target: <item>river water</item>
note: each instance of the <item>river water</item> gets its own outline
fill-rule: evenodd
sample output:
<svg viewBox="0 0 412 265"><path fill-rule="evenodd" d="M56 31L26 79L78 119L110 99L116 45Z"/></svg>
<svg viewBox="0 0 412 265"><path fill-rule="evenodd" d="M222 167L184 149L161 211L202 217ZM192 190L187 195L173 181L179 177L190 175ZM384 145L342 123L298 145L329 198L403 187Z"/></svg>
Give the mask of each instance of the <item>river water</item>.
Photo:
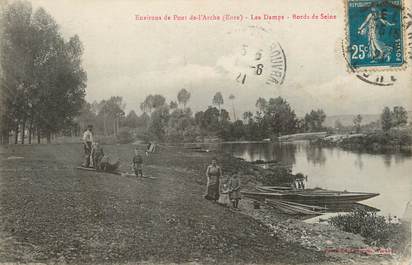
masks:
<svg viewBox="0 0 412 265"><path fill-rule="evenodd" d="M220 148L226 152L249 161L262 160L266 161L275 160L291 165L293 173L302 173L308 176L306 187L310 188L319 187L327 189L380 193L377 197L366 200L361 203L380 209L379 213L386 216L390 215L402 218L405 212L406 206L411 199L412 183L412 156L403 154L371 154L346 151L339 148L321 147L314 146L304 141L299 142L279 143L223 143Z"/></svg>

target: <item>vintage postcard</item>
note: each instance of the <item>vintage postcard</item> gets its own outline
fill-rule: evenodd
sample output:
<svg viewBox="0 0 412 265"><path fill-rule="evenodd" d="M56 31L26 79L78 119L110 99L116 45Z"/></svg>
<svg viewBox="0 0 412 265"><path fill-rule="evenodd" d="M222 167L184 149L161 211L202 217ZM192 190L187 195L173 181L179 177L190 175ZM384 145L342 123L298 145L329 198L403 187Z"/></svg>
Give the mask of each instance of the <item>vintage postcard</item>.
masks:
<svg viewBox="0 0 412 265"><path fill-rule="evenodd" d="M0 0L0 264L312 264L411 265L412 177L412 0L274 0L270 1L130 0Z"/></svg>

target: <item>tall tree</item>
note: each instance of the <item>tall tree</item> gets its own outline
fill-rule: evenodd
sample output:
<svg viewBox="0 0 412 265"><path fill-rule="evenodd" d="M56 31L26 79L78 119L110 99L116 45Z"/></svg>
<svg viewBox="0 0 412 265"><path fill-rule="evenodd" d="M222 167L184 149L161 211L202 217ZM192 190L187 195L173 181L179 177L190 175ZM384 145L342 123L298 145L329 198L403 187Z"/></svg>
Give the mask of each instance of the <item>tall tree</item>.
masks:
<svg viewBox="0 0 412 265"><path fill-rule="evenodd" d="M217 92L214 96L212 101L213 105L217 105L219 110L219 113L221 109L221 105L225 104L224 103L224 100L222 95L221 92Z"/></svg>
<svg viewBox="0 0 412 265"><path fill-rule="evenodd" d="M390 107L385 107L382 112L381 117L381 124L383 131L387 131L391 129L393 125L392 124L392 114L389 108Z"/></svg>
<svg viewBox="0 0 412 265"><path fill-rule="evenodd" d="M243 113L243 119L246 123L250 123L251 120L253 120L253 113L251 111L247 111Z"/></svg>
<svg viewBox="0 0 412 265"><path fill-rule="evenodd" d="M320 131L324 129L323 126L323 122L325 121L326 117L326 115L322 109L317 109L319 110L311 110L311 112L306 114L304 119L305 127L306 130L312 132Z"/></svg>
<svg viewBox="0 0 412 265"><path fill-rule="evenodd" d="M127 115L124 120L123 123L124 126L131 128L137 128L139 123L139 118L133 109Z"/></svg>
<svg viewBox="0 0 412 265"><path fill-rule="evenodd" d="M399 129L400 126L408 124L407 123L408 118L407 111L401 106L395 106L394 108L393 106L392 122L393 126L397 127Z"/></svg>
<svg viewBox="0 0 412 265"><path fill-rule="evenodd" d="M275 98L270 98L268 102L265 110L263 119L265 128L262 130L270 130L266 134L266 136L270 136L273 134L284 134L295 133L297 126L297 120L295 112L292 109L287 101L280 97Z"/></svg>
<svg viewBox="0 0 412 265"><path fill-rule="evenodd" d="M165 105L166 100L164 96L157 94L153 96L153 103L152 105L154 109L156 109Z"/></svg>
<svg viewBox="0 0 412 265"><path fill-rule="evenodd" d="M267 100L265 98L259 97L257 101L256 102L255 106L257 107L260 112L263 112L266 108L267 104Z"/></svg>
<svg viewBox="0 0 412 265"><path fill-rule="evenodd" d="M3 71L2 91L7 93L7 113L15 128L16 139L20 127L23 143L26 125L28 125L30 137L33 126L37 128L39 142L41 130L46 135L49 143L52 134L61 130L70 124L81 109L85 93L86 81L86 75L81 66L82 46L78 37L74 36L66 42L58 30L58 25L50 15L42 8L37 9L33 15L31 5L27 2L16 1L7 6L2 16L3 29L1 38L1 67Z"/></svg>
<svg viewBox="0 0 412 265"><path fill-rule="evenodd" d="M177 99L180 105L181 103L185 109L186 107L186 105L189 100L191 96L190 92L189 92L185 89L184 88L182 89L178 92Z"/></svg>
<svg viewBox="0 0 412 265"><path fill-rule="evenodd" d="M359 114L355 116L353 120L354 127L356 132L359 133L361 129L362 116Z"/></svg>
<svg viewBox="0 0 412 265"><path fill-rule="evenodd" d="M234 103L235 97L232 93L231 95L230 93L229 100L233 101L232 102L233 116L235 122L237 119L236 114L235 107Z"/></svg>

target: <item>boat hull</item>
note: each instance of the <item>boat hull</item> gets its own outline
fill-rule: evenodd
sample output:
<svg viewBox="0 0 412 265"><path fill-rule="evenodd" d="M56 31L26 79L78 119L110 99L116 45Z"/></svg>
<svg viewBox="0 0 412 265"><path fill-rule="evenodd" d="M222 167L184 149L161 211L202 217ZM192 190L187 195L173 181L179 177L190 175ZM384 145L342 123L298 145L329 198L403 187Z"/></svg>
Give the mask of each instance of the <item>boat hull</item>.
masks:
<svg viewBox="0 0 412 265"><path fill-rule="evenodd" d="M270 193L266 192L242 192L243 196L250 197L256 199L262 200L267 199L276 199L306 204L317 205L322 206L332 204L349 204L354 203L375 197L379 195L378 193L372 193L350 192L276 192Z"/></svg>

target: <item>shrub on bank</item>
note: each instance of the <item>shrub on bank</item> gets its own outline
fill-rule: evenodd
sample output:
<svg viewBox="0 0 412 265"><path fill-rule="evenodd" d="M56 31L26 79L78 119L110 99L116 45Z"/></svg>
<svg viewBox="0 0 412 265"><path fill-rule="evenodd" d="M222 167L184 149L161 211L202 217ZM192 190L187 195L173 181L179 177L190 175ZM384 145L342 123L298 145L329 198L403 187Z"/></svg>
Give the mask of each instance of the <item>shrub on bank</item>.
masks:
<svg viewBox="0 0 412 265"><path fill-rule="evenodd" d="M376 215L376 212L369 212L364 209L359 208L355 208L351 213L332 217L328 220L329 224L330 224L344 231L360 235L364 237L367 244L377 246L383 246L387 247L394 234L398 234L400 229L400 224L387 223L385 217Z"/></svg>
<svg viewBox="0 0 412 265"><path fill-rule="evenodd" d="M132 134L131 129L127 127L121 127L119 131L117 137L117 139L118 143L122 144L126 144L131 143L134 139L133 135Z"/></svg>
<svg viewBox="0 0 412 265"><path fill-rule="evenodd" d="M273 167L275 168L271 168L269 172L265 174L260 176L259 180L263 185L272 186L287 185L291 183L298 177L303 177L303 175L299 173L297 175L293 175L291 171L291 169L283 167Z"/></svg>

